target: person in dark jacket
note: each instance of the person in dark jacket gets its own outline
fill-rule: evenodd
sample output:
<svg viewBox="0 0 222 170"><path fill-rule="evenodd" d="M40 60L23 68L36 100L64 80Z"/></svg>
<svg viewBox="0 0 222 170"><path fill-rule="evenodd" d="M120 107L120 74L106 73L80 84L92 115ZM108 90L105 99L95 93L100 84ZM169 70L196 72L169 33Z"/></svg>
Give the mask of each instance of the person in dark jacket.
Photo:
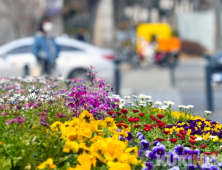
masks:
<svg viewBox="0 0 222 170"><path fill-rule="evenodd" d="M59 52L59 47L55 40L55 39L51 34L52 28L53 30L53 25L49 18L47 17L43 17L40 23L39 30L40 31L36 34L34 42L32 46L32 52L36 57L39 64L41 65L42 73L43 74L51 75L56 65L56 59L58 58Z"/></svg>

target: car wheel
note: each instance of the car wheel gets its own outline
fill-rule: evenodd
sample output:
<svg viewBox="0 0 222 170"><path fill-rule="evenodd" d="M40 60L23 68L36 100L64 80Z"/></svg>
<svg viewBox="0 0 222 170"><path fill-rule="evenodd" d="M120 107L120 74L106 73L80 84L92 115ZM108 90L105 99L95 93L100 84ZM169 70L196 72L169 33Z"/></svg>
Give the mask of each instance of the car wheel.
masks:
<svg viewBox="0 0 222 170"><path fill-rule="evenodd" d="M87 70L83 69L78 69L74 70L70 73L69 78L70 79L74 79L72 78L78 79L82 78L83 79L89 81L89 76L85 75L87 74Z"/></svg>

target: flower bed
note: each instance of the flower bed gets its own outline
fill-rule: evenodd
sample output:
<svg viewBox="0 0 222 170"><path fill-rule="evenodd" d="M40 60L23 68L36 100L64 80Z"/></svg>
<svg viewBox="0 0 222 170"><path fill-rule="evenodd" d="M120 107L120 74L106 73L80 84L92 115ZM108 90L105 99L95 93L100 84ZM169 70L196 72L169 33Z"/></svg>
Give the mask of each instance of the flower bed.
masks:
<svg viewBox="0 0 222 170"><path fill-rule="evenodd" d="M102 79L94 79L89 83L79 80L63 80L59 77L51 80L47 77L35 78L28 77L11 79L5 78L0 80L1 105L0 126L0 161L1 169L7 170L28 169L91 170L90 169L114 170L141 169L145 170L156 169L218 169L222 168L222 152L220 147L222 144L222 126L217 122L210 121L210 113L208 110L205 118L193 116L192 105L186 106L179 106L179 111L173 111L171 107L174 103L169 101L161 102L153 102L150 96L132 96L133 101L130 101L130 96L125 96L125 99L121 99L118 95L109 96L108 94L113 90L111 85L105 84Z"/></svg>

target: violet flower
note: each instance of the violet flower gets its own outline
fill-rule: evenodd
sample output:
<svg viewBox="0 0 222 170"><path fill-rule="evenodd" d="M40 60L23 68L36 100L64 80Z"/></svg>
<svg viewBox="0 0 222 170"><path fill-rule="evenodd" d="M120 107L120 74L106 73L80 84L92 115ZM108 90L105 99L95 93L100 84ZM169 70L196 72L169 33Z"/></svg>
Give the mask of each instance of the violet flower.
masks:
<svg viewBox="0 0 222 170"><path fill-rule="evenodd" d="M178 155L180 156L183 155L183 146L179 145L178 145L174 148L174 152Z"/></svg>
<svg viewBox="0 0 222 170"><path fill-rule="evenodd" d="M143 150L148 150L149 146L149 142L147 140L143 139L144 140L141 140L140 144Z"/></svg>
<svg viewBox="0 0 222 170"><path fill-rule="evenodd" d="M133 137L131 133L130 132L126 132L128 133L128 136L124 138L127 139L128 141L132 141L133 139Z"/></svg>
<svg viewBox="0 0 222 170"><path fill-rule="evenodd" d="M165 149L163 146L155 146L155 148L154 146L152 150L154 154L160 157L161 157L166 154Z"/></svg>
<svg viewBox="0 0 222 170"><path fill-rule="evenodd" d="M148 159L155 160L157 159L157 157L153 152L148 150L148 151L145 152L145 154Z"/></svg>
<svg viewBox="0 0 222 170"><path fill-rule="evenodd" d="M192 164L190 164L187 166L187 170L196 170L196 166Z"/></svg>
<svg viewBox="0 0 222 170"><path fill-rule="evenodd" d="M146 166L141 169L143 170L152 170L153 168L153 166L149 161L145 163Z"/></svg>

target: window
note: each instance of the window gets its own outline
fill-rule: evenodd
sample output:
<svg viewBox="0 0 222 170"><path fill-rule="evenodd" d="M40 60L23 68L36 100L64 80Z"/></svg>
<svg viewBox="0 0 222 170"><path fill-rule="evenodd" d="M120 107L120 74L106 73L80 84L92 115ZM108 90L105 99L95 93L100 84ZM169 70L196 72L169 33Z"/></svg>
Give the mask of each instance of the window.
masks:
<svg viewBox="0 0 222 170"><path fill-rule="evenodd" d="M31 47L29 46L21 46L23 47L19 47L7 52L7 54L16 54L29 53L31 52Z"/></svg>
<svg viewBox="0 0 222 170"><path fill-rule="evenodd" d="M61 52L66 51L82 51L82 50L74 47L68 46L60 45L60 50Z"/></svg>

